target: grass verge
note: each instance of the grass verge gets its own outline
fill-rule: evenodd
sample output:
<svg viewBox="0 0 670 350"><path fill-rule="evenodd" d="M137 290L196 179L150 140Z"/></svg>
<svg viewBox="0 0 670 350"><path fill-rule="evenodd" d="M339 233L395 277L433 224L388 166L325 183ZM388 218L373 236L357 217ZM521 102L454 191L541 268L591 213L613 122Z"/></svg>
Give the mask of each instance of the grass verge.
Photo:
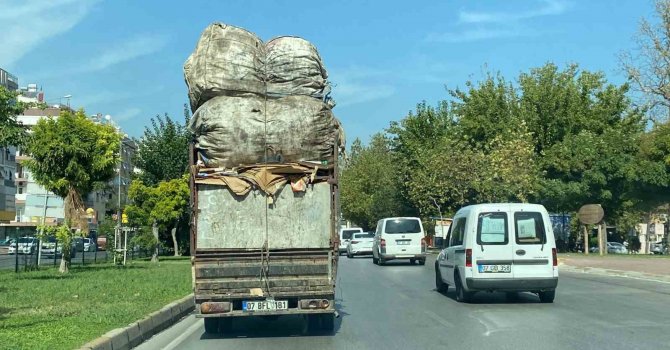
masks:
<svg viewBox="0 0 670 350"><path fill-rule="evenodd" d="M56 269L50 269L16 274L8 271L0 271L0 345L0 349L71 349L76 348L114 328L125 326L175 300L185 296L191 292L191 281L190 264L188 260L171 260L154 264L150 262L134 262L125 268L104 264L79 267L74 265L68 275L60 275Z"/></svg>

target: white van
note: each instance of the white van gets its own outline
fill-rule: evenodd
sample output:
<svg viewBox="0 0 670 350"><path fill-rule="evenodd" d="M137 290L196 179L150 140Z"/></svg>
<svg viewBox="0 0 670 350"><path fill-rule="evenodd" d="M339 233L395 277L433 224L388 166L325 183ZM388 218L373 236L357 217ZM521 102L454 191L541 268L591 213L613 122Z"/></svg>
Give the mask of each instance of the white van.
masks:
<svg viewBox="0 0 670 350"><path fill-rule="evenodd" d="M426 242L423 227L420 219L415 217L398 217L394 218L386 218L378 221L372 250L374 264L384 265L386 261L398 259L408 259L412 264L418 261L420 265L424 265L426 260Z"/></svg>
<svg viewBox="0 0 670 350"><path fill-rule="evenodd" d="M340 241L339 248L339 255L340 255L347 252L347 249L350 242L354 233L361 233L363 232L362 228L341 228L339 234Z"/></svg>
<svg viewBox="0 0 670 350"><path fill-rule="evenodd" d="M547 211L541 204L502 203L500 204L483 204L464 207L457 212L445 243L446 247L439 254L435 264L436 286L439 292L446 292L449 286L454 286L458 301L467 302L476 291L530 292L537 293L541 301L547 303L553 302L558 281L558 272L555 242L551 224Z"/></svg>

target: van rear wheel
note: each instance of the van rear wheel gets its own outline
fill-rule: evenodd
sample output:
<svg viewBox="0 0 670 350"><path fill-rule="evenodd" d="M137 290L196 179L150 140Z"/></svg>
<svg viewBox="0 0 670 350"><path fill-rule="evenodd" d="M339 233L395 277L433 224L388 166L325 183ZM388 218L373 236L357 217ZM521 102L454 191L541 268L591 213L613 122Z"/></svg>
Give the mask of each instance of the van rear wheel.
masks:
<svg viewBox="0 0 670 350"><path fill-rule="evenodd" d="M378 258L375 257L373 253L373 255L372 260L373 264L377 265L379 262Z"/></svg>
<svg viewBox="0 0 670 350"><path fill-rule="evenodd" d="M410 264L412 264L412 265L416 263L416 259L410 259Z"/></svg>
<svg viewBox="0 0 670 350"><path fill-rule="evenodd" d="M463 288L461 280L459 275L456 272L455 280L456 296L456 300L459 302L466 303L470 301L472 297L473 293L472 292L468 292Z"/></svg>
<svg viewBox="0 0 670 350"><path fill-rule="evenodd" d="M553 303L553 302L555 298L555 290L550 290L552 291L543 291L538 293L539 298L542 303Z"/></svg>

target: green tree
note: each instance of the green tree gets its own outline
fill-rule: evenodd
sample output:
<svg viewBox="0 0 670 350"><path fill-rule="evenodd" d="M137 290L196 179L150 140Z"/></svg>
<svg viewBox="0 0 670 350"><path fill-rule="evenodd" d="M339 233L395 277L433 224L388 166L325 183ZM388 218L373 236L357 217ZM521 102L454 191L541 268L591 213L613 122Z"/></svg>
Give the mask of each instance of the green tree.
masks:
<svg viewBox="0 0 670 350"><path fill-rule="evenodd" d="M0 147L17 146L22 145L27 136L26 129L21 123L17 121L17 116L22 114L23 112L28 106L21 102L17 101L18 92L9 91L4 87L0 85Z"/></svg>
<svg viewBox="0 0 670 350"><path fill-rule="evenodd" d="M32 158L25 163L37 183L64 199L64 207L66 226L78 228L81 233L88 233L88 226L82 197L88 194L95 189L102 188L114 177L116 164L119 160L118 147L121 137L112 126L98 124L87 118L83 110L75 112L65 110L58 117L41 119L33 129L32 135L27 143L27 148ZM61 273L69 272L70 256L64 254L60 268ZM68 231L71 236L72 231Z"/></svg>
<svg viewBox="0 0 670 350"><path fill-rule="evenodd" d="M670 57L668 46L670 42L670 0L656 0L655 5L655 17L653 22L643 18L640 24L639 32L635 38L635 45L634 50L621 54L621 64L634 88L643 98L642 102L650 111L650 116L652 120L660 121L667 120L670 106Z"/></svg>
<svg viewBox="0 0 670 350"><path fill-rule="evenodd" d="M146 184L152 186L164 181L181 178L187 172L189 159L189 144L191 136L184 124L181 124L173 120L166 114L164 117L158 116L151 119L151 127L146 127L143 136L139 141L137 156L136 160L137 166L141 171L140 179ZM188 123L188 113L185 116L185 123Z"/></svg>
<svg viewBox="0 0 670 350"><path fill-rule="evenodd" d="M131 226L141 228L148 226L154 226L153 230L164 233L161 237L166 237L169 230L173 246L175 256L180 255L178 232L181 223L185 222L188 218L188 212L189 194L188 181L186 175L180 178L167 181L162 181L154 186L147 186L140 180L134 180L129 189L129 198L131 201L126 210ZM156 242L161 238L156 236ZM182 232L182 234L187 234L187 232Z"/></svg>
<svg viewBox="0 0 670 350"><path fill-rule="evenodd" d="M385 217L405 215L409 210L401 195L400 186L400 168L390 147L388 139L382 134L376 134L372 138L369 146L362 146L359 140L354 141L354 145L359 148L356 152L352 152L348 166L343 171L340 183L340 194L342 210L344 217L356 223L366 230L374 228L378 220Z"/></svg>

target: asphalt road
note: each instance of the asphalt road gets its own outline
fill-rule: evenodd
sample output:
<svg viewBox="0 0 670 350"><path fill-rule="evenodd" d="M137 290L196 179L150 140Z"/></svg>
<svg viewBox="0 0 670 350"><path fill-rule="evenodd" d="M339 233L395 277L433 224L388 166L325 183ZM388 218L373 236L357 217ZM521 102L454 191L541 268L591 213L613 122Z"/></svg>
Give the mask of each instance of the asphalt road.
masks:
<svg viewBox="0 0 670 350"><path fill-rule="evenodd" d="M431 260L425 266L391 263L386 266L376 266L367 258L349 259L342 257L339 268L338 305L340 314L334 334L307 335L303 333L303 323L298 316L273 321L256 318L245 319L236 324L232 334L213 336L204 333L203 321L191 315L138 347L138 349L290 349L294 350L307 349L512 349L661 349L670 347L670 283L651 282L619 277L598 276L574 272L563 272L560 276L556 299L553 304L541 304L535 295L523 293L514 300L508 300L503 293L478 293L471 304L456 303L453 288L445 295L434 291L434 268Z"/></svg>

